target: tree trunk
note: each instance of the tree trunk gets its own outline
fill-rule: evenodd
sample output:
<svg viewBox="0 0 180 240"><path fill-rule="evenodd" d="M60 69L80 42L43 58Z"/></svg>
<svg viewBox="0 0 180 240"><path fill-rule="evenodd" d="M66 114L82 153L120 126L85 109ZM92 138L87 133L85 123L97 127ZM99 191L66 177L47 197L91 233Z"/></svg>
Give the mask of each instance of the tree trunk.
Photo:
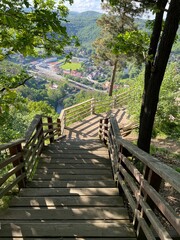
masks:
<svg viewBox="0 0 180 240"><path fill-rule="evenodd" d="M156 14L154 22L153 29L151 36L149 48L148 53L148 58L146 61L145 69L144 84L144 88L143 92L141 110L140 119L142 118L144 110L145 99L146 97L148 85L151 75L151 73L155 57L158 46L158 44L160 40L160 36L162 29L163 18L164 10L168 0L158 0L157 5L158 12Z"/></svg>
<svg viewBox="0 0 180 240"><path fill-rule="evenodd" d="M149 152L152 132L153 126L159 98L159 93L168 61L169 57L175 38L178 29L180 18L180 0L171 0L162 36L155 59L153 69L151 72L151 76L148 84L146 97L145 99L143 111L141 115L139 131L138 143L138 147L142 149L147 152Z"/></svg>
<svg viewBox="0 0 180 240"><path fill-rule="evenodd" d="M111 78L109 90L109 96L112 96L114 83L115 79L115 78L117 67L118 60L115 60L113 68L112 78Z"/></svg>

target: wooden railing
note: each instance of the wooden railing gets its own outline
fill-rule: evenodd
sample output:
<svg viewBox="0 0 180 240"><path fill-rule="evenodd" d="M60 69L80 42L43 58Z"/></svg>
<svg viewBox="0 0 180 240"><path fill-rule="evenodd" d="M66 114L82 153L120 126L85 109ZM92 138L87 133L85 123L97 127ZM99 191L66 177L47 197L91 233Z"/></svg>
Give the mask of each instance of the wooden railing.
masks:
<svg viewBox="0 0 180 240"><path fill-rule="evenodd" d="M86 117L93 114L97 114L109 111L115 108L118 108L126 105L128 98L128 92L124 92L124 93L103 99L104 100L97 100L93 98L83 102L64 109L62 110L60 114L61 128L61 132L63 133L65 127Z"/></svg>
<svg viewBox="0 0 180 240"><path fill-rule="evenodd" d="M113 108L118 107L125 103L127 98L127 93L123 93L112 98L107 99L103 101L98 101L94 99L91 99L81 103L65 109L61 111L59 118L53 122L52 117L46 116L36 115L26 133L24 138L15 141L7 144L0 145L0 198L4 196L15 188L21 188L26 186L27 180L31 179L32 175L34 172L37 162L43 147L49 139L50 144L57 138L63 135L65 127L70 124L82 119L92 114L97 113L104 112Z"/></svg>
<svg viewBox="0 0 180 240"><path fill-rule="evenodd" d="M26 181L30 179L32 175L36 165L38 158L40 155L43 147L47 140L49 139L50 142L53 142L55 138L61 135L60 118L55 122L53 122L51 117L47 117L39 115L36 115L26 133L24 138L18 140L7 144L0 145L0 198L1 198L18 186L19 189L26 186Z"/></svg>
<svg viewBox="0 0 180 240"><path fill-rule="evenodd" d="M171 185L171 191L176 191L179 195L180 191L180 174L157 159L144 152L129 142L121 138L117 122L112 116L111 118L101 119L99 127L99 136L104 143L108 145L109 153L112 163L114 178L118 185L120 190L124 193L131 207L133 217L133 221L137 234L138 239L155 239L173 239L170 232L164 228L162 221L165 221L176 233L180 234L180 219L172 204L167 201L159 192L160 186L165 183ZM124 94L124 101L121 95L111 100L105 100L103 104L92 99L65 109L61 113L59 118L55 121L50 117L38 115L33 120L24 138L15 141L7 144L0 145L0 198L4 196L15 188L21 188L26 186L26 182L31 178L44 145L49 141L51 143L58 138L63 135L64 128L69 124L94 113L101 111L101 107L104 112L106 108L118 107L126 102L127 95Z"/></svg>
<svg viewBox="0 0 180 240"><path fill-rule="evenodd" d="M159 238L160 239L180 239L177 237L180 232L180 218L174 208L173 203L168 202L168 200L159 193L160 188L165 184L169 186L171 190L179 194L180 192L180 174L173 169L164 164L157 159L143 151L136 146L121 138L117 121L112 117L108 119L101 119L100 123L99 134L100 139L104 141L108 145L109 153L112 163L114 175L114 178L120 188L124 193L130 205L132 212L134 226L136 230L138 239L141 240L146 239L150 240ZM169 226L168 230L164 227L164 223ZM171 237L175 235L175 238Z"/></svg>

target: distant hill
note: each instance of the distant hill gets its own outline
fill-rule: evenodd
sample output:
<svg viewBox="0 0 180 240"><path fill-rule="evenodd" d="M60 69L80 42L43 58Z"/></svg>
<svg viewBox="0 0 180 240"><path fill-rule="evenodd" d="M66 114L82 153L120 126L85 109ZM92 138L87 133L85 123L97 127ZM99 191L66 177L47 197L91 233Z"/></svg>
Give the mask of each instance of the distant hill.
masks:
<svg viewBox="0 0 180 240"><path fill-rule="evenodd" d="M91 48L91 45L98 36L100 32L100 28L97 26L96 21L101 15L101 13L93 11L87 11L85 12L80 13L76 12L70 12L67 18L68 22L69 21L66 25L68 33L71 35L76 35L79 39L82 46L86 46L87 48Z"/></svg>

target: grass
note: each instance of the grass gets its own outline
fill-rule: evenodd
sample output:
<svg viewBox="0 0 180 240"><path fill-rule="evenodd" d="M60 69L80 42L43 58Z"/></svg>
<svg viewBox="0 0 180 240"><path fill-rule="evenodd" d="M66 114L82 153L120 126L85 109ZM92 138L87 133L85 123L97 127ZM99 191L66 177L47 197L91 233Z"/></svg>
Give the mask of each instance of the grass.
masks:
<svg viewBox="0 0 180 240"><path fill-rule="evenodd" d="M60 67L63 69L66 70L77 70L81 68L81 63L77 63L71 62L73 63L66 63Z"/></svg>
<svg viewBox="0 0 180 240"><path fill-rule="evenodd" d="M173 152L167 149L162 147L158 147L154 145L151 145L151 151L150 151L152 155L157 153L163 156L164 157L172 159L175 158L180 159L180 154L176 153Z"/></svg>
<svg viewBox="0 0 180 240"><path fill-rule="evenodd" d="M151 154L158 158L161 161L174 169L178 172L180 173L180 169L179 165L180 161L180 154L178 153L176 153L172 151L165 148L155 147L157 146L152 145L151 148Z"/></svg>

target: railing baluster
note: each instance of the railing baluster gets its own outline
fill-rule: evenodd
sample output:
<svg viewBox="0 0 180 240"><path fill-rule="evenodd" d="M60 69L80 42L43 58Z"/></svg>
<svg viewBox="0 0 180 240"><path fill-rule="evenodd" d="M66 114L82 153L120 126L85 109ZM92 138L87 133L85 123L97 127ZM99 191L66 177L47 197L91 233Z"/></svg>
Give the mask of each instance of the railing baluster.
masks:
<svg viewBox="0 0 180 240"><path fill-rule="evenodd" d="M100 119L99 124L99 129L98 134L100 139L102 139L103 135L102 137L103 133L103 119Z"/></svg>
<svg viewBox="0 0 180 240"><path fill-rule="evenodd" d="M103 138L104 143L107 145L108 135L108 126L109 120L110 119L106 118L104 120L104 125Z"/></svg>
<svg viewBox="0 0 180 240"><path fill-rule="evenodd" d="M90 114L93 115L95 111L95 100L94 97L91 101L91 109Z"/></svg>
<svg viewBox="0 0 180 240"><path fill-rule="evenodd" d="M159 191L162 180L168 183L176 191L180 194L180 189L179 184L180 174L173 169L162 163L157 159L143 151L133 144L121 138L119 127L114 117L109 119L108 135L106 136L107 130L106 132L107 123L105 118L104 122L104 126L101 119L100 126L102 125L103 131L103 139L100 133L101 141L108 141L109 154L112 162L112 166L114 173L117 171L117 178L115 178L120 186L120 191L122 189L131 207L134 220L133 222L137 235L137 239L142 240L150 240L158 238L161 239L173 239L158 218L165 218L170 226L180 235L180 222L178 213L175 210L173 205L164 198L164 196L160 195ZM159 216L157 217L153 210L158 209ZM116 156L116 150L118 154L118 159ZM119 168L115 168L117 164ZM144 169L141 168L143 164ZM175 235L176 238L179 235Z"/></svg>
<svg viewBox="0 0 180 240"><path fill-rule="evenodd" d="M61 134L61 121L58 117L57 121L57 125L58 131L57 129L58 133L58 138Z"/></svg>
<svg viewBox="0 0 180 240"><path fill-rule="evenodd" d="M47 117L48 125L49 132L49 136L51 136L49 139L51 144L52 143L54 142L54 135L53 124L52 117Z"/></svg>
<svg viewBox="0 0 180 240"><path fill-rule="evenodd" d="M21 153L21 155L18 159L13 162L13 166L15 167L19 165L20 163L24 163L23 152L21 143L17 143L19 144L13 146L9 148L10 154L12 156L18 154L16 153ZM22 179L18 184L19 189L20 189L26 186L26 177ZM16 178L23 174L24 172L25 174L25 166L23 166L22 169L16 172Z"/></svg>
<svg viewBox="0 0 180 240"><path fill-rule="evenodd" d="M37 132L40 128L40 134L39 132L38 140L42 141L42 142L43 147L45 143L44 142L43 128L42 117L40 117L39 121L36 127ZM42 140L41 139L42 137Z"/></svg>

